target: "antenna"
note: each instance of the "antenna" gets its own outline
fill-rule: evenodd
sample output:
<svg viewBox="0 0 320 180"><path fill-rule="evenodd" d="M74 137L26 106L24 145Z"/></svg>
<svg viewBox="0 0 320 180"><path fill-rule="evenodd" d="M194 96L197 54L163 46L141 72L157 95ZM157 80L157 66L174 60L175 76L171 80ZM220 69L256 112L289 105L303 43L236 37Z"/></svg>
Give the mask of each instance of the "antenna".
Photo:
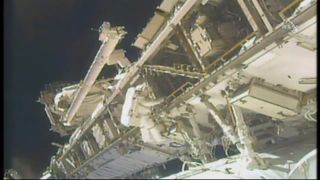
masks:
<svg viewBox="0 0 320 180"><path fill-rule="evenodd" d="M100 33L102 31L100 29L92 28L91 27L91 31L95 31Z"/></svg>

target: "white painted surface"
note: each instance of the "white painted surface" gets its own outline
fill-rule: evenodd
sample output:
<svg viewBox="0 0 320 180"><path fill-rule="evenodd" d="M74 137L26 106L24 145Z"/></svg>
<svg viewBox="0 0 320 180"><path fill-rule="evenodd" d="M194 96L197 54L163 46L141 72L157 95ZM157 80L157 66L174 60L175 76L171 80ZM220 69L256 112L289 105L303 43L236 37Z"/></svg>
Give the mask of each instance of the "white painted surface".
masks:
<svg viewBox="0 0 320 180"><path fill-rule="evenodd" d="M129 127L131 125L130 120L131 122L131 118L130 114L129 114L132 109L133 102L133 98L135 94L135 87L132 87L128 89L126 95L124 104L122 110L121 118L121 122L124 126Z"/></svg>

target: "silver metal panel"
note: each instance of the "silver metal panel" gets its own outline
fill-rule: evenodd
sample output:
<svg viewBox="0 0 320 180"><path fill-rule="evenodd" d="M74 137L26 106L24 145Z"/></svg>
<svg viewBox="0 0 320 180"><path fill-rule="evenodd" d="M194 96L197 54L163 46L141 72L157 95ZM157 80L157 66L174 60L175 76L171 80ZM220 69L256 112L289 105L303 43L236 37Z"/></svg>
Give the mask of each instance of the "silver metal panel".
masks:
<svg viewBox="0 0 320 180"><path fill-rule="evenodd" d="M298 98L290 96L289 94L286 94L271 90L261 86L251 86L250 91L250 95L252 96L268 102L271 102L275 104L280 106L285 107L294 111L297 110L298 104L299 106L299 102Z"/></svg>
<svg viewBox="0 0 320 180"><path fill-rule="evenodd" d="M87 177L88 178L107 178L124 177L140 171L147 167L154 165L157 163L161 164L162 163L166 162L169 156L165 154L160 152L147 149L142 149L141 151L137 151L120 157L116 154L116 150L112 149L111 153L106 153L102 156L100 157L103 158L105 162L106 161L115 158L114 160L104 164L99 164L100 166L98 169L90 173ZM97 162L102 162L100 161L94 161Z"/></svg>
<svg viewBox="0 0 320 180"><path fill-rule="evenodd" d="M280 119L282 119L286 117L279 114L279 113L283 112L282 113L288 116L292 116L297 114L293 111L283 107L271 103L251 96L245 96L237 101L233 102L233 104L259 113L272 117Z"/></svg>
<svg viewBox="0 0 320 180"><path fill-rule="evenodd" d="M128 162L133 161L134 161L135 165L138 166L144 166L148 165L148 164L142 161L133 159L134 158L129 158L125 156L126 157L123 157L124 160Z"/></svg>

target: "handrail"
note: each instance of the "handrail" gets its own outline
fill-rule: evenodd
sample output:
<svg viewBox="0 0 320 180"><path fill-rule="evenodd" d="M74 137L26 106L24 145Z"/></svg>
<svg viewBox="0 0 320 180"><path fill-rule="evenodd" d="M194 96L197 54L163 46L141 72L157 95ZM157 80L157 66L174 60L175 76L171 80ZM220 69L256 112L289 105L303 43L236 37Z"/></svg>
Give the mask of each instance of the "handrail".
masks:
<svg viewBox="0 0 320 180"><path fill-rule="evenodd" d="M204 69L204 72L208 72L208 69L212 67L214 65L221 61L221 59L222 59L228 55L233 51L239 47L246 41L252 37L257 34L257 31L253 31L252 33L248 35L243 39L227 51L221 56L215 60L209 65Z"/></svg>
<svg viewBox="0 0 320 180"><path fill-rule="evenodd" d="M139 70L139 67L143 65L150 57L153 54L158 50L160 45L169 35L174 29L174 26L176 26L192 7L198 3L198 1L196 0L188 0L182 5L168 22L166 26L160 34L156 37L152 43L140 57L135 65L131 67L129 71L123 80L119 85L119 88L114 91L111 96L109 96L104 104L105 106L109 104L115 97L121 93L121 89L122 89L131 82L133 75L134 77ZM96 122L97 118L95 118L90 121L85 121L83 125L82 126L85 130L89 127ZM75 145L75 143L70 145L71 146L67 149L68 153ZM103 112L104 108L97 113L97 117L98 116ZM66 155L64 153L62 156ZM62 157L59 158L62 159Z"/></svg>
<svg viewBox="0 0 320 180"><path fill-rule="evenodd" d="M283 38L288 37L289 31L282 27L288 24L288 22L283 22L278 26L269 34L264 37L259 39L259 43L257 43L246 50L229 63L222 66L222 68L214 72L211 72L209 76L205 77L198 82L200 83L194 84L192 88L180 95L180 98L173 101L166 105L166 107L161 111L168 111L172 109L178 105L183 101L185 101L192 97L193 95L198 93L201 89L206 88L208 84L212 83L212 81L215 81L217 77L223 74L227 69L231 69L236 67L263 50L269 46L273 47L267 51L270 51L279 46L275 45L272 45L275 41ZM291 24L292 23L296 26L302 25L306 21L316 16L316 4L313 4L312 6L302 11L298 14L289 18ZM299 30L300 33L303 30Z"/></svg>
<svg viewBox="0 0 320 180"><path fill-rule="evenodd" d="M173 17L169 19L166 26L165 27L153 41L149 47L143 52L141 56L135 64L130 69L126 76L121 82L119 85L119 91L114 91L114 93L106 100L106 104L108 104L119 94L121 89L125 88L128 84L132 82L132 78L139 72L139 67L140 67L153 55L158 51L160 46L164 41L174 30L174 26L176 26L181 20L190 10L195 5L200 1L194 0L187 0L189 1L185 1L183 5L174 13Z"/></svg>
<svg viewBox="0 0 320 180"><path fill-rule="evenodd" d="M205 73L198 72L194 71L179 69L177 69L173 67L158 65L143 65L142 68L147 70L155 72L166 73L168 74L182 76L192 78L199 79L205 75Z"/></svg>
<svg viewBox="0 0 320 180"><path fill-rule="evenodd" d="M295 0L289 4L278 13L281 18L283 16L281 15L285 15L283 14L295 5L302 1L303 0Z"/></svg>
<svg viewBox="0 0 320 180"><path fill-rule="evenodd" d="M187 82L185 83L178 88L174 91L168 96L168 100L170 97L178 97L174 95L176 94L179 90L181 90L188 85L192 86L193 84L189 82Z"/></svg>

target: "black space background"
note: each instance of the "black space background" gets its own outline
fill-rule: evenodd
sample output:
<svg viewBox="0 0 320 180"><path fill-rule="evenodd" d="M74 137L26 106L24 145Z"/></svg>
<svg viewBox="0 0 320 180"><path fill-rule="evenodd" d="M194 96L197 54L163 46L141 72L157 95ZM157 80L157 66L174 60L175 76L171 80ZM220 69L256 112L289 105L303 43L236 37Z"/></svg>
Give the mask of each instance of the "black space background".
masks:
<svg viewBox="0 0 320 180"><path fill-rule="evenodd" d="M123 25L128 33L120 45L127 51L127 55L132 62L138 58L138 50L131 46L137 34L140 33L154 13L155 8L160 4L161 0L5 0L4 5L4 119L4 169L15 168L24 178L39 178L41 174L49 164L51 156L56 152L57 148L52 146L50 142L63 142L59 135L49 131L50 124L42 105L36 101L45 84L58 81L69 82L75 82L84 78L100 45L98 38L98 33L90 30L92 28L98 28L104 21L108 21L113 25ZM114 67L107 67L102 71L105 78L116 73Z"/></svg>

